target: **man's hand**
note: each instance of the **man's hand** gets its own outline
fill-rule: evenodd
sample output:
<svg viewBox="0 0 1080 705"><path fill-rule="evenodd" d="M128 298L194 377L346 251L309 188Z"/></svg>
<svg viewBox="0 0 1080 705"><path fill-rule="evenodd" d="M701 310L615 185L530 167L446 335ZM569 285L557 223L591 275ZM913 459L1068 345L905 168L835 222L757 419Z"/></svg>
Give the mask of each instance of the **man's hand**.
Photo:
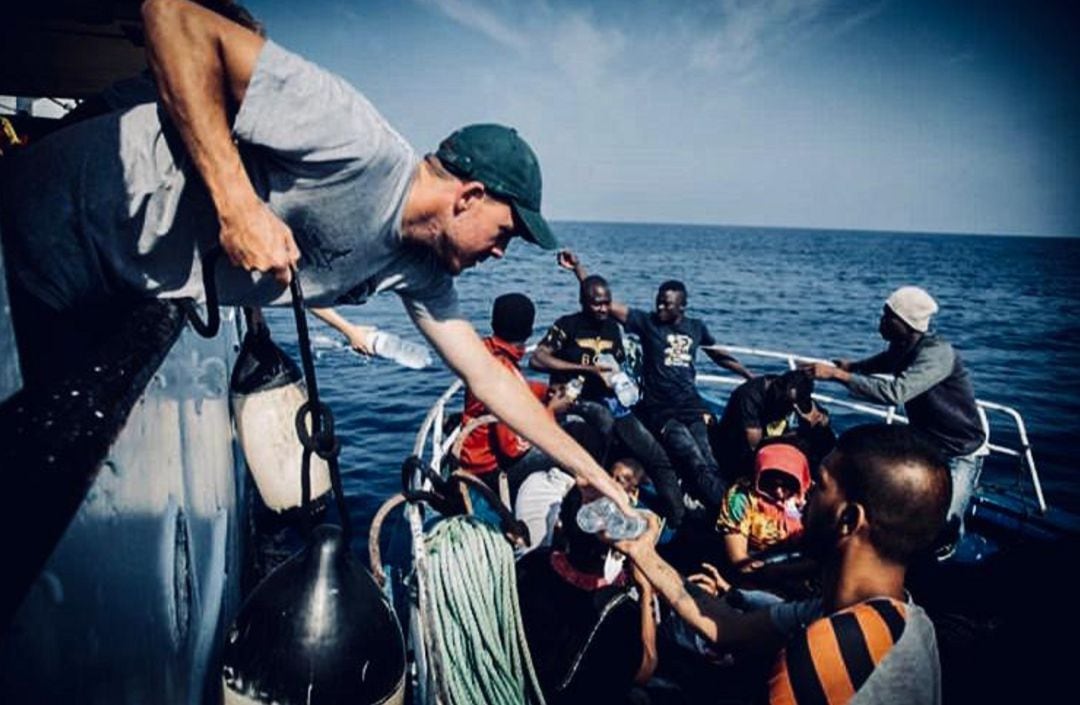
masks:
<svg viewBox="0 0 1080 705"><path fill-rule="evenodd" d="M627 555L633 560L638 556L653 550L659 538L661 528L658 516L651 512L639 512L640 515L645 517L647 524L646 530L637 538L617 541L613 541L601 532L600 537L613 545L619 551Z"/></svg>
<svg viewBox="0 0 1080 705"><path fill-rule="evenodd" d="M844 359L835 359L831 362L838 368L846 372L851 372L854 363L850 360Z"/></svg>
<svg viewBox="0 0 1080 705"><path fill-rule="evenodd" d="M803 368L812 375L815 380L827 380L834 379L837 368L827 363L821 362L815 362L808 365Z"/></svg>
<svg viewBox="0 0 1080 705"><path fill-rule="evenodd" d="M714 597L719 597L727 592L731 589L731 585L723 578L716 567L709 563L702 562L702 566L703 572L690 575L687 580L701 588L704 591Z"/></svg>
<svg viewBox="0 0 1080 705"><path fill-rule="evenodd" d="M249 271L269 272L282 284L288 284L291 278L291 269L299 262L300 253L289 227L271 211L265 203L256 198L233 212L222 212L219 219L221 226L220 237L221 245L232 263Z"/></svg>
<svg viewBox="0 0 1080 705"><path fill-rule="evenodd" d="M829 415L819 407L811 399L810 409L805 412L796 404L794 407L797 415L804 421L811 426L826 426L829 422Z"/></svg>
<svg viewBox="0 0 1080 705"><path fill-rule="evenodd" d="M358 353L369 356L373 355L374 353L371 343L371 335L376 330L374 326L353 325L345 333L351 348Z"/></svg>
<svg viewBox="0 0 1080 705"><path fill-rule="evenodd" d="M573 252L568 249L563 249L557 253L557 262L560 267L572 272L575 272L580 263L579 259Z"/></svg>

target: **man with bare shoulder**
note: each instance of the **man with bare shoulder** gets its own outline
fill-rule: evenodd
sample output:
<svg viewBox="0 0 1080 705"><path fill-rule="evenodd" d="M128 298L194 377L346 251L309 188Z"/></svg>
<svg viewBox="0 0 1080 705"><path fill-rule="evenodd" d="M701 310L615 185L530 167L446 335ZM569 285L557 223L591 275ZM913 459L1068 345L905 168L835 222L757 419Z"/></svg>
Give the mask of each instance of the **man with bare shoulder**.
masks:
<svg viewBox="0 0 1080 705"><path fill-rule="evenodd" d="M740 613L707 591L687 591L683 578L655 552L656 523L639 539L616 543L685 622L711 642L726 649L747 649L775 656L767 685L769 703L827 702L831 705L877 703L935 704L941 701L940 669L935 634L929 618L904 589L907 566L916 555L927 551L943 525L951 493L950 475L945 462L933 445L909 427L879 424L856 427L840 436L835 451L824 460L809 500L805 521L805 545L821 566L822 597L800 602L782 603L754 612Z"/></svg>

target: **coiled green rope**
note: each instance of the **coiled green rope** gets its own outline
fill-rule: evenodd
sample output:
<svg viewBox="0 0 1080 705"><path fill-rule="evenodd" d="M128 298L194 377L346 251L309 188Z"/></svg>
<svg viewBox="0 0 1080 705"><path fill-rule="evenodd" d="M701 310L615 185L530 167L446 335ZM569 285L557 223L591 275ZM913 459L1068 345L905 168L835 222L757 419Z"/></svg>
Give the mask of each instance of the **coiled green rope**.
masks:
<svg viewBox="0 0 1080 705"><path fill-rule="evenodd" d="M544 704L525 638L519 607L512 550L500 533L488 524L469 516L455 516L437 523L426 535L425 544L429 568L429 592L435 616L434 648L444 668L444 698L448 705L507 705Z"/></svg>

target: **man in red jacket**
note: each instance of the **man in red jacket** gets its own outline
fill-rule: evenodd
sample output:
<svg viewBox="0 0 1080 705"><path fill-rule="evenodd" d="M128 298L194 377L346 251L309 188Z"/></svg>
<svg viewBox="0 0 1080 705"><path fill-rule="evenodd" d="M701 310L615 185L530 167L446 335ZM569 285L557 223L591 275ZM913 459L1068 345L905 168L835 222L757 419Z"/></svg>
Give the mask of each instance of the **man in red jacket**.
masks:
<svg viewBox="0 0 1080 705"><path fill-rule="evenodd" d="M477 475L494 487L498 468L507 472L512 493L528 473L538 470L546 470L555 465L552 459L493 416L487 406L474 395L471 389L467 389L462 424L464 436L459 457L461 468ZM525 353L525 345L532 332L536 309L528 297L519 293L508 293L496 298L492 311L491 325L493 334L483 339L483 343L497 361L528 384L537 398L543 401L548 397L548 388L543 383L526 381L518 366ZM552 415L560 397L556 396L548 404L548 410Z"/></svg>

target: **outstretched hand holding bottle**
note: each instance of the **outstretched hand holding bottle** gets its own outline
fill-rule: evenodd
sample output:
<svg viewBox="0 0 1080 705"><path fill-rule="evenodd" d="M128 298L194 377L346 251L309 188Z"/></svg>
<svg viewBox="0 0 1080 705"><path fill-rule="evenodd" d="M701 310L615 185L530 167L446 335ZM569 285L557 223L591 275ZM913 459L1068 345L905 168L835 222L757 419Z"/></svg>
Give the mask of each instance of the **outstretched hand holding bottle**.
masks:
<svg viewBox="0 0 1080 705"><path fill-rule="evenodd" d="M611 539L616 540L633 539L645 532L647 525L645 517L637 511L633 511L629 514L624 514L613 500L607 497L602 497L582 505L576 516L577 525L586 533L598 533L603 532Z"/></svg>
<svg viewBox="0 0 1080 705"><path fill-rule="evenodd" d="M347 320L333 309L325 308L312 308L312 313L336 329L345 336L352 350L363 355L375 355L391 360L411 369L421 369L431 364L432 360L430 352L426 346L405 340L396 335L372 326L355 324Z"/></svg>
<svg viewBox="0 0 1080 705"><path fill-rule="evenodd" d="M422 369L431 364L432 360L430 352L426 346L406 340L392 333L383 330L375 329L370 337L371 349L375 355L391 360L411 369Z"/></svg>

